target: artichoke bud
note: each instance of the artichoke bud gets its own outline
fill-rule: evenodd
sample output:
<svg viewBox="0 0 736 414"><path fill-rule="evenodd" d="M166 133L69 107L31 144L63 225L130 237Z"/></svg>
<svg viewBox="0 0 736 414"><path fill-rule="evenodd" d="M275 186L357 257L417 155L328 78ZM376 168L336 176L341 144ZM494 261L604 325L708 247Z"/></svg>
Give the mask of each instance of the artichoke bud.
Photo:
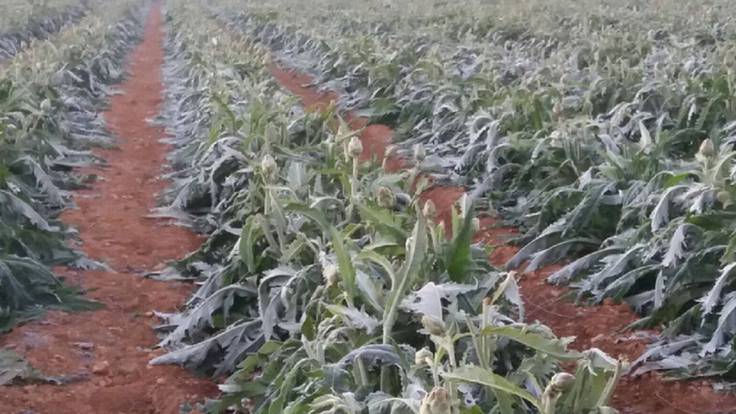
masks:
<svg viewBox="0 0 736 414"><path fill-rule="evenodd" d="M474 234L479 232L481 228L480 221L481 220L477 217L475 217L471 220L471 224L472 228Z"/></svg>
<svg viewBox="0 0 736 414"><path fill-rule="evenodd" d="M426 156L425 147L421 144L417 144L413 146L414 154L414 160L418 163L420 163L425 160Z"/></svg>
<svg viewBox="0 0 736 414"><path fill-rule="evenodd" d="M435 219L437 215L437 211L434 202L430 199L425 202L423 209L423 214L426 219L430 221Z"/></svg>
<svg viewBox="0 0 736 414"><path fill-rule="evenodd" d="M391 209L395 207L396 201L395 199L396 197L394 193L390 188L381 186L378 190L377 195L377 203L381 208Z"/></svg>
<svg viewBox="0 0 736 414"><path fill-rule="evenodd" d="M554 130L550 135L550 145L554 147L562 147L563 145L562 133L558 130Z"/></svg>
<svg viewBox="0 0 736 414"><path fill-rule="evenodd" d="M348 151L349 155L353 158L358 158L361 154L363 150L363 147L361 142L359 138L354 136L355 137L352 137L348 145Z"/></svg>
<svg viewBox="0 0 736 414"><path fill-rule="evenodd" d="M551 380L548 386L551 392L559 393L570 389L576 380L575 376L566 372L561 372L554 375Z"/></svg>
<svg viewBox="0 0 736 414"><path fill-rule="evenodd" d="M41 103L40 108L43 112L47 113L51 111L52 107L51 102L49 99L44 99Z"/></svg>
<svg viewBox="0 0 736 414"><path fill-rule="evenodd" d="M261 169L263 174L267 181L271 181L275 180L275 179L278 174L278 166L274 158L270 154L266 154L263 158L261 162Z"/></svg>
<svg viewBox="0 0 736 414"><path fill-rule="evenodd" d="M557 100L554 104L552 110L553 114L557 117L559 118L561 116L564 111L563 105L561 101Z"/></svg>
<svg viewBox="0 0 736 414"><path fill-rule="evenodd" d="M432 391L423 398L420 410L420 414L450 414L450 407L449 392L443 387L434 387Z"/></svg>
<svg viewBox="0 0 736 414"><path fill-rule="evenodd" d="M424 329L432 335L437 336L444 336L446 333L446 327L443 321L439 320L435 318L425 314L421 320Z"/></svg>
<svg viewBox="0 0 736 414"><path fill-rule="evenodd" d="M425 347L415 353L415 365L431 365L434 358L433 353L429 349Z"/></svg>
<svg viewBox="0 0 736 414"><path fill-rule="evenodd" d="M331 286L336 285L339 279L339 269L335 264L329 263L323 267L323 277L327 285L327 286Z"/></svg>
<svg viewBox="0 0 736 414"><path fill-rule="evenodd" d="M710 139L707 139L703 140L699 148L698 154L702 156L703 157L708 158L712 157L716 155L715 147L713 141Z"/></svg>

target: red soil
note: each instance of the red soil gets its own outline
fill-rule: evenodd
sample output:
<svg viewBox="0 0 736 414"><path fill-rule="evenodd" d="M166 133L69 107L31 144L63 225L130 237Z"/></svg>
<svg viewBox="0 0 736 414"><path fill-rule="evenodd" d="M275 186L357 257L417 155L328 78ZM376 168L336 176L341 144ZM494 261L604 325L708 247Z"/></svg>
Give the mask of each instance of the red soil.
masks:
<svg viewBox="0 0 736 414"><path fill-rule="evenodd" d="M272 64L269 68L271 73L281 86L300 98L304 107L311 111L322 111L334 105L339 99L338 95L332 92L321 92L311 85L315 81L311 76L286 70ZM369 124L368 119L356 116L350 112L342 115L350 127L356 130L361 130L360 137L363 147L363 151L360 157L360 161L368 161L374 158L378 163L382 163L386 149L392 142L393 130L388 126L377 124ZM398 171L405 166L405 162L396 156L387 160L386 167L387 171L394 172Z"/></svg>
<svg viewBox="0 0 736 414"><path fill-rule="evenodd" d="M420 198L422 205L428 201L431 200L435 206L437 213L436 221L439 223L444 223L444 227L447 232L449 237L451 236L452 226L451 227L453 210L455 207L455 203L466 191L460 187L452 187L432 186L420 194Z"/></svg>
<svg viewBox="0 0 736 414"><path fill-rule="evenodd" d="M520 272L519 283L527 307L528 321L537 320L553 329L558 336L572 336L576 337L573 347L579 349L596 347L613 356L633 362L644 351L653 331L627 331L626 327L639 318L629 306L608 301L598 306L577 306L569 297L573 292L569 289L548 284L545 279L560 266L551 264L535 272ZM701 414L736 413L736 396L716 393L708 381L666 381L656 372L637 377L623 377L611 404L623 414L696 413ZM311 76L297 73L273 65L270 69L272 74L283 87L301 98L303 105L309 110L321 110L334 104L339 99L335 93L318 91L313 85L314 80ZM368 120L349 113L343 115L354 129L364 128L360 136L364 148L363 159L375 158L382 160L386 147L390 144L393 131L385 125L368 125ZM475 239L495 247L489 259L496 266L502 266L519 250L506 243L516 233L516 229L495 226L492 218L484 218L481 223L483 227ZM422 193L422 200L433 200L438 212L438 220L448 223L452 208L464 192L464 188L435 186ZM406 162L398 158L390 160L387 170L395 171L406 167Z"/></svg>
<svg viewBox="0 0 736 414"><path fill-rule="evenodd" d="M80 381L63 386L33 385L4 387L0 393L0 413L74 414L89 413L179 413L179 405L186 401L200 401L206 396L216 395L217 389L211 381L197 378L182 368L170 366L149 366L147 361L161 353L155 349L157 339L152 329L157 322L151 311L175 311L191 293L191 285L153 281L140 276L143 272L161 267L162 263L181 257L198 246L200 239L189 231L163 222L144 218L155 205L154 195L167 185L159 178L168 148L157 141L165 134L162 129L149 126L145 120L157 114L162 99L161 70L163 60L161 10L155 4L147 22L144 41L130 55L130 78L119 87L125 94L112 97L109 111L104 114L112 132L119 138L119 149L96 151L110 163L105 169L89 169L84 172L97 174L100 178L91 189L77 192L74 198L79 208L62 215L65 222L79 229L83 250L92 258L105 261L114 271L76 271L60 269L62 273L88 291L90 297L105 304L105 308L94 312L72 313L51 312L41 320L21 326L0 339L0 346L13 349L22 354L36 367L46 373L60 375L80 375Z"/></svg>

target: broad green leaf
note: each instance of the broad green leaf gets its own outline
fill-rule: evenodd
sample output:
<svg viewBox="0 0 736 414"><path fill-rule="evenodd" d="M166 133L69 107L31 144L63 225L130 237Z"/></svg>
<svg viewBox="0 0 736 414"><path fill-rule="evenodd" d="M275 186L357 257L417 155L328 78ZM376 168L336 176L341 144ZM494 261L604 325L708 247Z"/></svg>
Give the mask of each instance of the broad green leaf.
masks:
<svg viewBox="0 0 736 414"><path fill-rule="evenodd" d="M454 228L453 231L457 232L452 241L449 247L447 263L447 270L451 280L455 282L461 282L465 280L468 273L467 270L472 264L471 246L474 234L472 222L473 220L471 201L467 201L468 205L463 209L465 215L459 228ZM455 213L453 208L453 215Z"/></svg>
<svg viewBox="0 0 736 414"><path fill-rule="evenodd" d="M496 335L508 338L525 345L531 348L562 360L575 360L580 358L582 354L575 351L567 351L566 346L569 341L562 339L551 339L529 331L523 326L501 326L499 327L489 327L485 328L480 331L480 335Z"/></svg>
<svg viewBox="0 0 736 414"><path fill-rule="evenodd" d="M426 256L428 245L428 239L426 231L426 222L423 215L418 212L417 218L411 238L407 240L408 245L407 247L405 260L394 281L392 281L391 287L384 310L383 331L383 343L388 343L391 336L392 329L397 317L399 305L408 290L416 281L422 268Z"/></svg>
<svg viewBox="0 0 736 414"><path fill-rule="evenodd" d="M495 390L523 399L531 404L539 410L542 408L540 402L535 396L503 377L488 370L472 365L465 365L450 372L442 373L442 376L446 379L479 384L487 386Z"/></svg>

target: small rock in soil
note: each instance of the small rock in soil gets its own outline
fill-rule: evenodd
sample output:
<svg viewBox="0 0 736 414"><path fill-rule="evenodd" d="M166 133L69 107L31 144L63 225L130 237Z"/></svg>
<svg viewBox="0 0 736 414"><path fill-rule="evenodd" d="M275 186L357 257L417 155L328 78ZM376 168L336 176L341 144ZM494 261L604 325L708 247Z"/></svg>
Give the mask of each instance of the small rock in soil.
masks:
<svg viewBox="0 0 736 414"><path fill-rule="evenodd" d="M605 334L599 334L592 338L591 341L592 344L595 344L604 340L605 340L606 336Z"/></svg>
<svg viewBox="0 0 736 414"><path fill-rule="evenodd" d="M100 375L106 374L109 370L110 365L108 361L103 361L93 365L92 369L92 373Z"/></svg>
<svg viewBox="0 0 736 414"><path fill-rule="evenodd" d="M94 348L94 344L90 342L77 342L72 345L74 345L83 350L91 350Z"/></svg>

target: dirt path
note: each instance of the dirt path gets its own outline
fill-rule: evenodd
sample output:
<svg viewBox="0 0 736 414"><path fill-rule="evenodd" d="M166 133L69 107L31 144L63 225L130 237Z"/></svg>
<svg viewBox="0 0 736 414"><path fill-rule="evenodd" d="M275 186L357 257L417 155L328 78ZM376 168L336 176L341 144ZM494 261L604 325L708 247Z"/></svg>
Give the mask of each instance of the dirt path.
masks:
<svg viewBox="0 0 736 414"><path fill-rule="evenodd" d="M78 376L79 380L66 386L30 385L0 388L0 413L5 414L27 413L58 414L179 413L179 405L185 401L200 401L204 395L216 395L217 389L211 381L196 378L184 369L168 366L149 366L148 361L160 352L151 350L158 341L151 328L157 323L151 311L173 311L187 299L192 286L142 279L141 274L194 250L200 242L197 236L187 230L143 217L155 206L155 194L163 189L167 183L159 179L168 147L158 141L164 134L162 129L149 126L145 120L156 115L162 99L161 68L163 61L161 11L155 4L147 21L144 41L136 47L129 59L130 78L119 87L124 94L113 97L105 117L113 133L119 138L119 149L96 152L110 163L107 168L85 171L101 177L91 189L75 193L75 201L80 208L68 211L62 216L65 222L79 229L84 251L92 258L106 262L114 271L60 271L89 291L88 296L104 303L106 307L100 311L69 314L54 312L39 321L27 324L0 338L0 347L10 348L22 354L36 367L49 374Z"/></svg>
<svg viewBox="0 0 736 414"><path fill-rule="evenodd" d="M578 349L597 347L613 356L632 361L644 351L653 331L626 331L625 327L638 318L626 304L617 304L607 301L603 305L586 307L577 306L568 299L569 289L546 284L546 277L559 268L556 264L531 273L522 273L519 281L527 309L529 321L537 320L550 327L559 336L576 336L573 346ZM668 382L655 372L635 378L624 377L613 399L613 405L624 414L717 414L736 413L736 396L719 394L713 391L711 383L704 381L688 381ZM339 97L333 93L320 93L316 88L310 87L314 79L307 75L297 73L272 65L271 73L281 86L300 97L304 106L309 110L320 110L327 107ZM492 218L486 218L481 222L484 226L477 239L496 247L489 259L495 266L503 266L519 249L507 244L508 239L516 233L515 229L494 227ZM386 146L391 143L392 130L384 125L368 125L360 134L364 149L361 159L368 160L375 157L381 162ZM462 196L464 189L460 187L442 187L436 186L423 193L422 200L432 200L437 207L439 220L443 218L448 222L454 202ZM346 113L346 118L352 127L358 129L367 125L368 120ZM407 163L399 159L389 159L386 168L394 171L404 167Z"/></svg>

